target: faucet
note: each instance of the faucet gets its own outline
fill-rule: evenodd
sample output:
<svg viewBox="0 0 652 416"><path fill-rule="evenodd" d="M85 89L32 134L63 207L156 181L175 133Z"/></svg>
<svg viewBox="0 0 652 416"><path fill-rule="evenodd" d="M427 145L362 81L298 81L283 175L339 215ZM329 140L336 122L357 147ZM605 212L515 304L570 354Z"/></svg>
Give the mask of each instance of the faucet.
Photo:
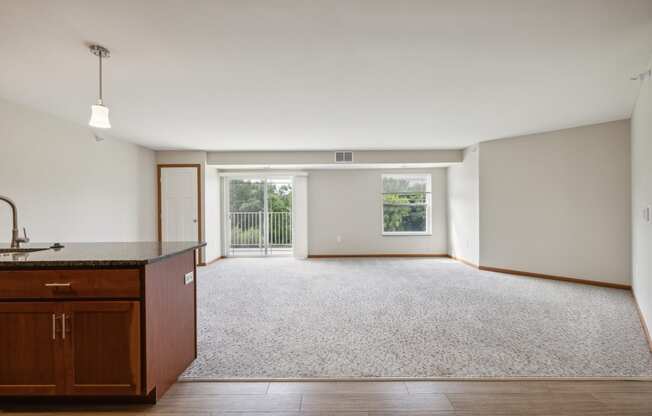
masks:
<svg viewBox="0 0 652 416"><path fill-rule="evenodd" d="M12 213L13 222L12 233L11 248L20 248L20 243L28 243L29 239L27 236L25 228L23 230L24 237L19 236L18 226L17 211L15 203L9 198L5 196L0 195L0 200L4 201L11 207Z"/></svg>

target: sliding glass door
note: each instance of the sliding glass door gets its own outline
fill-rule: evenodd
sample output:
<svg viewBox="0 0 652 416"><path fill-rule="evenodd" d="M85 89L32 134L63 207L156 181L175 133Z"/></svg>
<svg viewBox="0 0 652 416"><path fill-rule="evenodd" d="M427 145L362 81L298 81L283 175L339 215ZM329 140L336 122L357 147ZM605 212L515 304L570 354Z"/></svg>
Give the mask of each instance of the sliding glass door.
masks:
<svg viewBox="0 0 652 416"><path fill-rule="evenodd" d="M230 177L228 181L227 189L228 195L228 210L226 214L228 251L227 256L261 256L291 254L292 250L292 178L258 177Z"/></svg>

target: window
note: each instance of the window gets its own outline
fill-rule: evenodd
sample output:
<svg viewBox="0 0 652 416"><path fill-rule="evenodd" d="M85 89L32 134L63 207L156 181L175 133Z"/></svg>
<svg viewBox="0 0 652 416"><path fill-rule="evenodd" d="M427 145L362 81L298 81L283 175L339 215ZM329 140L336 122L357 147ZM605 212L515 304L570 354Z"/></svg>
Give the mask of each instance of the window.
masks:
<svg viewBox="0 0 652 416"><path fill-rule="evenodd" d="M383 235L390 235L429 234L431 230L430 225L431 207L431 174L387 174L382 176L382 189Z"/></svg>

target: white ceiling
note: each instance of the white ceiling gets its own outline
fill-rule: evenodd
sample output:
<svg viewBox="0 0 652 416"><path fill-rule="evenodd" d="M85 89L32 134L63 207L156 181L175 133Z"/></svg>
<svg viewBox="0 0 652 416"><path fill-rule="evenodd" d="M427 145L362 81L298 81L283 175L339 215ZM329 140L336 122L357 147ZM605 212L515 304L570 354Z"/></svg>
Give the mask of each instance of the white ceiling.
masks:
<svg viewBox="0 0 652 416"><path fill-rule="evenodd" d="M0 5L0 96L85 124L96 96L97 62L84 45L98 41L113 51L105 66L105 103L111 108L111 135L159 149L243 150L460 148L479 141L625 118L629 117L639 86L628 77L644 69L652 53L652 0L491 0L404 1L388 0L223 0L101 0L1 0Z"/></svg>

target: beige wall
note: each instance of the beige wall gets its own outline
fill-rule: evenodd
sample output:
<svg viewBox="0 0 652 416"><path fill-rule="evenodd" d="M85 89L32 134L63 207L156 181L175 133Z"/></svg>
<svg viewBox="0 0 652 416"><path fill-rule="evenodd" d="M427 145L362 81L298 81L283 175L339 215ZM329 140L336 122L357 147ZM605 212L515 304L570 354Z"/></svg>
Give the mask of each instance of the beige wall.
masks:
<svg viewBox="0 0 652 416"><path fill-rule="evenodd" d="M311 171L308 178L308 249L310 255L337 254L447 254L446 192L446 168L435 168L424 170L328 170ZM432 236L382 236L381 183L381 174L386 173L400 173L403 172L426 172L432 174ZM339 235L342 242L336 241Z"/></svg>
<svg viewBox="0 0 652 416"><path fill-rule="evenodd" d="M469 262L475 265L479 265L479 153L478 145L466 149L464 153L464 160L462 165L448 167L448 222L449 254L453 257Z"/></svg>
<svg viewBox="0 0 652 416"><path fill-rule="evenodd" d="M156 241L156 185L155 156L153 151L132 144L109 139L97 143L90 129L7 101L0 100L0 193L14 199L18 206L19 226L26 227L32 242L77 241ZM11 223L9 207L0 201L0 241L7 242L11 240Z"/></svg>
<svg viewBox="0 0 652 416"><path fill-rule="evenodd" d="M652 207L652 81L648 79L642 86L633 114L631 123L632 137L632 232L633 242L633 289L642 313L647 323L648 328L652 331L652 223L645 221L642 214L644 207Z"/></svg>
<svg viewBox="0 0 652 416"><path fill-rule="evenodd" d="M481 143L479 168L480 190L480 264L486 266L617 283L631 284L630 197L630 155L629 122L624 120L608 123Z"/></svg>

